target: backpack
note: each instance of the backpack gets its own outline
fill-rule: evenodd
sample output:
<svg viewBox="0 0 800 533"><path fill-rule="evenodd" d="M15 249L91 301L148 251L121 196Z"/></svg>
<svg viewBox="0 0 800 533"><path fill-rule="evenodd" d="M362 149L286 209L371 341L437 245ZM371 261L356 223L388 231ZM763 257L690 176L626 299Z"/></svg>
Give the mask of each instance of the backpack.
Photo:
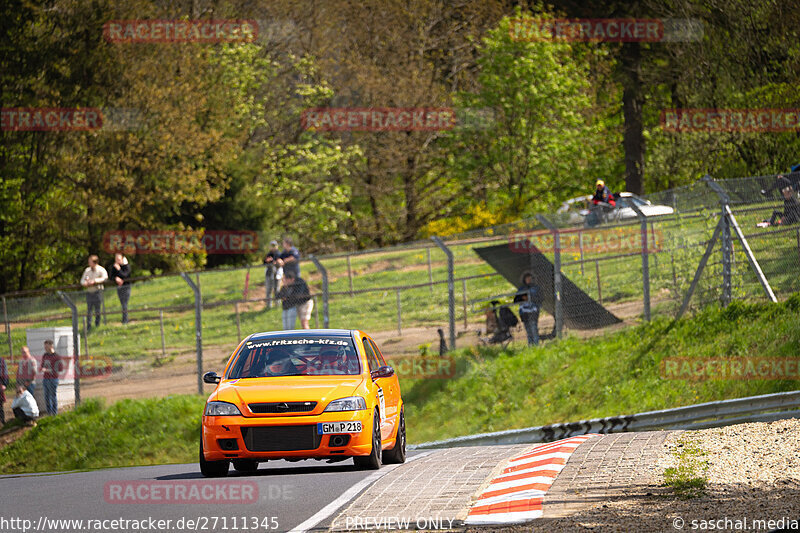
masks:
<svg viewBox="0 0 800 533"><path fill-rule="evenodd" d="M500 307L499 312L499 317L501 321L506 325L504 326L511 328L516 326L519 322L515 314L505 305Z"/></svg>

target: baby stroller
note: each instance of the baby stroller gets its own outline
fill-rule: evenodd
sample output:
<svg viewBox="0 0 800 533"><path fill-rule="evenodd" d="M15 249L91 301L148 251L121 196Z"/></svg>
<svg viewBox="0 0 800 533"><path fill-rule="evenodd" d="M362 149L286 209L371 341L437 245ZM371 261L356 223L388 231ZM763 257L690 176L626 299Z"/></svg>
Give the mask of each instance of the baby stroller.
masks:
<svg viewBox="0 0 800 533"><path fill-rule="evenodd" d="M486 309L486 333L491 336L479 338L484 344L499 344L504 345L509 343L513 338L511 331L520 321L508 305L500 305L499 301L493 300L490 307Z"/></svg>

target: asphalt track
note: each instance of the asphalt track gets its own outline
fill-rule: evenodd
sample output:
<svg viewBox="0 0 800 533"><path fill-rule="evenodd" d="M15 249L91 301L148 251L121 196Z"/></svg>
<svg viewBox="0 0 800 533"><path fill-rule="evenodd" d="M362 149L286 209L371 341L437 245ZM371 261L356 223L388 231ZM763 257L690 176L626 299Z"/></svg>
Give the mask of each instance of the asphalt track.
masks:
<svg viewBox="0 0 800 533"><path fill-rule="evenodd" d="M227 478L209 479L201 477L197 464L186 464L106 469L94 471L0 476L0 531L30 531L203 531L238 532L290 531L302 525L301 530L322 528L331 521L339 507L356 496L377 478L392 470L395 465L383 466L379 471L357 470L351 460L333 464L309 460L301 462L273 461L261 464L254 474L242 474L232 470ZM223 493L201 492L204 485L225 486ZM131 527L137 524L110 521L119 519L143 521L138 529ZM53 520L84 520L82 525L58 523ZM188 490L176 499L172 495L179 485ZM170 524L151 522L157 520L170 520ZM89 520L109 521L105 523L87 522ZM409 460L419 452L409 452ZM163 503L168 497L174 501Z"/></svg>

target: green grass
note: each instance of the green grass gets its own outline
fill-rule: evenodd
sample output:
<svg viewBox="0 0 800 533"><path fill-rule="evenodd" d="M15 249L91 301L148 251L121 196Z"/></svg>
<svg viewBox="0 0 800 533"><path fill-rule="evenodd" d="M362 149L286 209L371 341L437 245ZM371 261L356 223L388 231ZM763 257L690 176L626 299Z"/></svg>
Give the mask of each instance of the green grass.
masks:
<svg viewBox="0 0 800 533"><path fill-rule="evenodd" d="M695 445L689 444L688 439L682 438L673 452L678 462L677 466L666 468L664 472L664 485L672 489L674 494L682 499L692 499L704 495L708 480L707 472L709 465L703 458L707 453Z"/></svg>
<svg viewBox="0 0 800 533"><path fill-rule="evenodd" d="M800 358L800 294L796 294L780 304L747 304L736 302L724 309L713 307L673 324L664 319L590 339L568 338L541 346L519 350L486 348L461 350L454 353L458 371L452 379L401 380L410 442L430 441L461 435L624 414L797 389L799 381L735 380L695 382L663 379L660 375L660 362L667 357L751 356ZM15 443L0 450L0 473L46 471L196 461L202 396L177 396L165 399L123 400L108 407L91 400L74 411L41 420L39 425ZM674 474L674 486L684 483L689 490L697 484L695 475L677 470Z"/></svg>
<svg viewBox="0 0 800 533"><path fill-rule="evenodd" d="M455 380L425 380L403 383L403 396L406 401L410 442L421 442L477 433L641 412L711 401L799 389L799 381L757 380L685 381L661 378L660 362L668 357L800 357L800 322L797 318L800 307L800 294L795 294L785 302L777 304L748 304L736 302L724 309L710 307L691 318L684 318L673 325L665 318L585 341L572 337L538 347L510 350L482 348L457 352L461 367L468 369Z"/></svg>
<svg viewBox="0 0 800 533"><path fill-rule="evenodd" d="M205 398L198 396L174 396L164 399L124 400L107 407L97 400L88 400L75 410L39 420L38 425L12 444L0 449L0 474L91 469L107 467L161 464L192 461L197 459L201 416Z"/></svg>

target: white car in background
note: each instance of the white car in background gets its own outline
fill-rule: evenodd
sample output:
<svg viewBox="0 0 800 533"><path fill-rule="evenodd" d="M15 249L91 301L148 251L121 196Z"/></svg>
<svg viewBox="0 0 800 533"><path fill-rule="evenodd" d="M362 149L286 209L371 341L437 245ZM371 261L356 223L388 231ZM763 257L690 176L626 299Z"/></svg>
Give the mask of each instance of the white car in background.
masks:
<svg viewBox="0 0 800 533"><path fill-rule="evenodd" d="M581 196L565 201L557 211L566 223L574 225L581 224L588 226L593 226L603 222L625 221L637 218L637 214L631 206L636 204L646 217L669 215L674 213L674 209L670 206L654 204L633 193L627 192L616 193L616 206L604 208L591 203L592 195Z"/></svg>

